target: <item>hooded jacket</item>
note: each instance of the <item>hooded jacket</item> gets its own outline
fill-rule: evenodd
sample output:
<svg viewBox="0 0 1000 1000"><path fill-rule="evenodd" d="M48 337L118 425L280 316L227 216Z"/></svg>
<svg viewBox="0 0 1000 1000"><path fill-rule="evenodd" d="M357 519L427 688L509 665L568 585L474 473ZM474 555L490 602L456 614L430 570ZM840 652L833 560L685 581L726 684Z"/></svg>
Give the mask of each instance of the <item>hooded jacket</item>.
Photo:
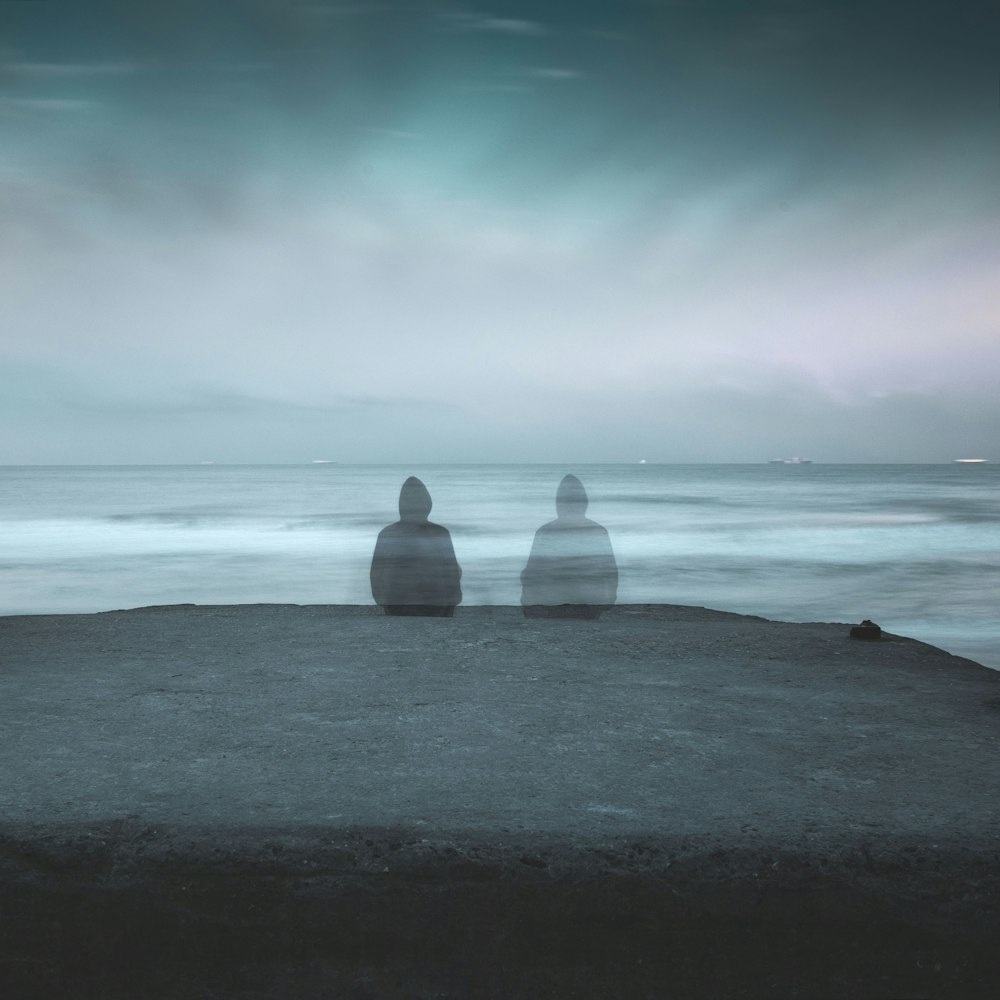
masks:
<svg viewBox="0 0 1000 1000"><path fill-rule="evenodd" d="M604 527L586 517L588 498L582 483L574 475L566 475L559 485L556 497L557 518L541 526L536 532L527 564L521 574L523 606L527 607L572 605L603 609L613 606L617 597L618 569L608 533Z"/></svg>
<svg viewBox="0 0 1000 1000"><path fill-rule="evenodd" d="M452 608L461 602L462 596L460 584L461 573L448 529L427 520L433 503L424 483L415 477L409 477L402 486L399 499L400 520L384 528L378 536L370 570L371 587L374 600L381 606L418 606Z"/></svg>

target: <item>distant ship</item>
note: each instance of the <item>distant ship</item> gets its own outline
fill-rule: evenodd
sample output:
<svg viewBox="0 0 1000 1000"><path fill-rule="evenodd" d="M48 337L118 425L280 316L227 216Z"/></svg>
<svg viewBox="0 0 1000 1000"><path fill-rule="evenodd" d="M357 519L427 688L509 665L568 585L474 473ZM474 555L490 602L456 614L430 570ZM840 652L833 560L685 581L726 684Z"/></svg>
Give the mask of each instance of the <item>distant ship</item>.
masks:
<svg viewBox="0 0 1000 1000"><path fill-rule="evenodd" d="M953 460L953 462L960 463L987 463L990 461L988 459L980 458L959 458Z"/></svg>
<svg viewBox="0 0 1000 1000"><path fill-rule="evenodd" d="M776 458L770 460L770 464L801 465L802 464L812 464L812 460L796 457L784 458Z"/></svg>
<svg viewBox="0 0 1000 1000"><path fill-rule="evenodd" d="M332 460L320 459L315 459L309 464L338 464Z"/></svg>

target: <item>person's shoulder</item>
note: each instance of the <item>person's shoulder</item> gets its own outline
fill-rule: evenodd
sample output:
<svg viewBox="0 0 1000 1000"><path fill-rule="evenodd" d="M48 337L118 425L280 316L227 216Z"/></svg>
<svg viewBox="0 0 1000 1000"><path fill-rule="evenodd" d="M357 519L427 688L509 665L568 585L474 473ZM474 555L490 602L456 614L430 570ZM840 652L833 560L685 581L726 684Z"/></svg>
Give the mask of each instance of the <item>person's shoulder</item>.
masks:
<svg viewBox="0 0 1000 1000"><path fill-rule="evenodd" d="M450 535L448 528L434 522L426 521L423 526L424 530L434 534L443 535Z"/></svg>

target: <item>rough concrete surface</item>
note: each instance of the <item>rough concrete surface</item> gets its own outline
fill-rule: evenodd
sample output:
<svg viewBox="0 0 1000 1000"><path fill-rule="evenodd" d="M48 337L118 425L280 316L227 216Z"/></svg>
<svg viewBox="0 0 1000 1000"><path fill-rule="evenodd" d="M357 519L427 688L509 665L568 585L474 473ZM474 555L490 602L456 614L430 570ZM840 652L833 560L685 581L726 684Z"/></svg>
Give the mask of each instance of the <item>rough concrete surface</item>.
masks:
<svg viewBox="0 0 1000 1000"><path fill-rule="evenodd" d="M674 605L618 607L597 621L527 620L514 608L459 608L454 619L384 618L375 608L271 605L219 607L185 605L101 614L0 617L0 986L8 996L153 997L992 997L1000 990L998 870L1000 858L1000 673L890 633L876 643L849 640L847 624L792 624Z"/></svg>

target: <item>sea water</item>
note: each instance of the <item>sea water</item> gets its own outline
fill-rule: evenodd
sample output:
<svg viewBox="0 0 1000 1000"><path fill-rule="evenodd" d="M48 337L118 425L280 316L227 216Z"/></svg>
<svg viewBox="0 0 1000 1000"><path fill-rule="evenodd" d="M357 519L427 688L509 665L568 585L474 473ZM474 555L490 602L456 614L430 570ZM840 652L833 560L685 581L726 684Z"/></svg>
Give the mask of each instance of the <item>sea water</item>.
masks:
<svg viewBox="0 0 1000 1000"><path fill-rule="evenodd" d="M555 516L554 495L561 476L570 471L582 480L590 496L589 515L609 530L620 570L619 603L665 603L701 606L792 621L878 622L886 631L908 635L1000 669L1000 465L477 465L384 466L328 464L269 466L170 466L0 467L0 614L91 612L170 603L225 604L247 603L370 604L369 565L377 531L396 518L399 487L409 474L422 478L435 501L431 519L449 527L462 571L463 605L520 603L519 580L536 527Z"/></svg>

